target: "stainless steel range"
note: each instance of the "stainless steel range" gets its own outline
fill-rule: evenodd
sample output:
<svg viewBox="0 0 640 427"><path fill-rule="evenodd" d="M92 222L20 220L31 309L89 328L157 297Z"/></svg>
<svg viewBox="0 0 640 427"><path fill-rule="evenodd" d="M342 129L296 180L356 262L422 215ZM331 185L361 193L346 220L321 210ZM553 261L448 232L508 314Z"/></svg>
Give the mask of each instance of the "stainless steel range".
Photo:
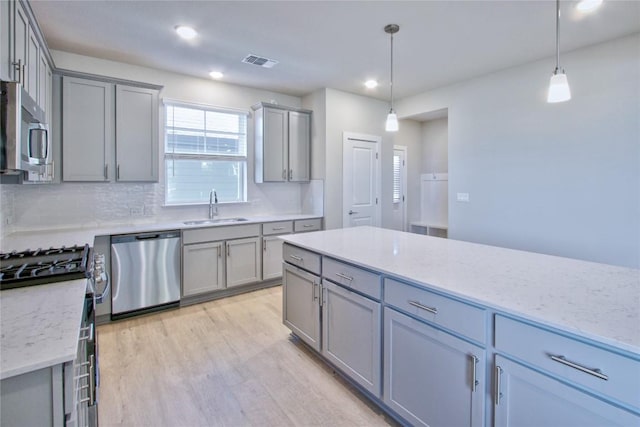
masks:
<svg viewBox="0 0 640 427"><path fill-rule="evenodd" d="M99 380L98 349L97 333L95 329L95 304L101 302L103 297L109 290L109 281L104 268L104 255L93 254L88 244L82 246L64 247L21 251L23 252L0 253L0 290L5 290L30 286L45 286L57 282L81 279L87 279L84 307L78 341L78 347L76 359L73 364L73 372L68 373L69 381L65 383L65 388L69 387L65 394L65 407L75 408L68 414L73 414L73 419L66 420L67 425L98 426L97 412ZM99 294L95 291L99 288L103 288Z"/></svg>

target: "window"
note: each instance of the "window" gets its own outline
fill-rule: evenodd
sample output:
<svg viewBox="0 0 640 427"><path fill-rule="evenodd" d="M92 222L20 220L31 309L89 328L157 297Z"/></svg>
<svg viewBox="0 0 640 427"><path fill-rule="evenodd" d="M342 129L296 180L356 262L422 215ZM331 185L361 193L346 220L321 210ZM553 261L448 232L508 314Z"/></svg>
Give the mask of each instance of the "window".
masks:
<svg viewBox="0 0 640 427"><path fill-rule="evenodd" d="M165 168L166 174L165 205L179 205L208 203L211 189L216 189L219 202L243 202L247 200L246 190L247 160L247 113L202 106L167 102L165 106Z"/></svg>
<svg viewBox="0 0 640 427"><path fill-rule="evenodd" d="M393 157L393 203L400 203L402 195L401 192L401 179L402 181L401 172L401 156L394 154Z"/></svg>

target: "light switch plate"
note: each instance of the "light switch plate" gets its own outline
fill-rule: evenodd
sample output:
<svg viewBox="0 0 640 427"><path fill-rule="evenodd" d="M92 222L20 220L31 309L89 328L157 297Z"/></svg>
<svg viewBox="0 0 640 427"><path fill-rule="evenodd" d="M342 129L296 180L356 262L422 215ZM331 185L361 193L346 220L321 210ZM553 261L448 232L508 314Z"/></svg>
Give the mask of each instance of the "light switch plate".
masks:
<svg viewBox="0 0 640 427"><path fill-rule="evenodd" d="M457 193L457 201L462 202L469 202L469 193Z"/></svg>

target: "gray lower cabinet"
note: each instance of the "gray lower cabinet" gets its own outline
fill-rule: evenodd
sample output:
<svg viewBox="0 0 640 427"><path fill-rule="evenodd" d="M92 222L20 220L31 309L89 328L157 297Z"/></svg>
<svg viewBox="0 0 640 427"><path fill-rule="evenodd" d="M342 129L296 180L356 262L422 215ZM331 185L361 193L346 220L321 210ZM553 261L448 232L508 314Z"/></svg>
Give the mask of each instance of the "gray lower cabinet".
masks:
<svg viewBox="0 0 640 427"><path fill-rule="evenodd" d="M265 236L263 239L263 247L262 268L263 266L262 279L265 280L276 279L282 276L282 253L283 241L277 236Z"/></svg>
<svg viewBox="0 0 640 427"><path fill-rule="evenodd" d="M494 401L495 427L518 426L563 426L567 427L636 426L640 425L640 416L610 404L590 394L577 389L558 379L544 374L496 354L495 362L496 382Z"/></svg>
<svg viewBox="0 0 640 427"><path fill-rule="evenodd" d="M53 366L5 379L0 382L0 425L5 426L63 426L65 422L65 406L63 400L64 393L63 364ZM67 363L64 368L72 370L72 363Z"/></svg>
<svg viewBox="0 0 640 427"><path fill-rule="evenodd" d="M257 282L261 280L261 250L259 237L252 237L249 238L226 241L226 287L232 287Z"/></svg>
<svg viewBox="0 0 640 427"><path fill-rule="evenodd" d="M389 308L384 308L384 403L412 424L418 426L482 426L484 422L485 394L485 350L470 343Z"/></svg>
<svg viewBox="0 0 640 427"><path fill-rule="evenodd" d="M224 242L210 242L206 243L183 245L183 296L189 296L212 291L224 288Z"/></svg>
<svg viewBox="0 0 640 427"><path fill-rule="evenodd" d="M381 304L378 302L323 279L322 286L322 355L373 395L379 398L381 394L381 353L380 348Z"/></svg>
<svg viewBox="0 0 640 427"><path fill-rule="evenodd" d="M292 265L284 264L283 269L283 323L293 331L299 338L305 342L315 350L320 351L321 340L320 329L320 277L310 273Z"/></svg>

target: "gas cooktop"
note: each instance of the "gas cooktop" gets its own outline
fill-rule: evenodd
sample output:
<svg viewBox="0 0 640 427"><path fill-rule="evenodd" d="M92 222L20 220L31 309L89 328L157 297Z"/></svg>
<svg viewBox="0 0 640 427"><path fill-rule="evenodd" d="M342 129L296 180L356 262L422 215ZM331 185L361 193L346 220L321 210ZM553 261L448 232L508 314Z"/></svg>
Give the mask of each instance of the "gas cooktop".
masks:
<svg viewBox="0 0 640 427"><path fill-rule="evenodd" d="M90 249L89 244L78 246L31 250L27 250L22 252L0 253L0 290L58 282L89 277L89 257Z"/></svg>

